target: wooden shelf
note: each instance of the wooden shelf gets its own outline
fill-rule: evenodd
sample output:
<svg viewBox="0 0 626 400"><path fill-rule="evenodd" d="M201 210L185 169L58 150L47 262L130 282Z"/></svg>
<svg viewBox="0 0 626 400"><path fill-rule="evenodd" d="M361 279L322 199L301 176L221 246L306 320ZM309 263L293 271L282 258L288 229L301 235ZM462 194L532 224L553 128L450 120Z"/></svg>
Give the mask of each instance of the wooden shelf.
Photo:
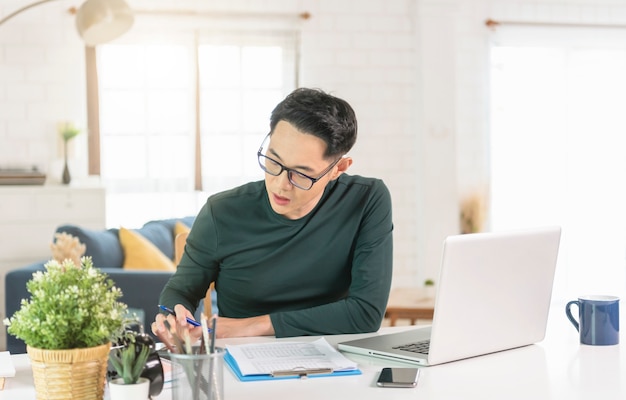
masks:
<svg viewBox="0 0 626 400"><path fill-rule="evenodd" d="M428 297L423 289L403 287L401 288L395 288L391 291L385 315L390 321L390 326L395 326L398 319L409 319L413 326L418 319L423 319L432 320L434 313L434 298Z"/></svg>
<svg viewBox="0 0 626 400"><path fill-rule="evenodd" d="M0 185L43 185L46 179L46 175L45 174L33 171L9 170L0 170Z"/></svg>

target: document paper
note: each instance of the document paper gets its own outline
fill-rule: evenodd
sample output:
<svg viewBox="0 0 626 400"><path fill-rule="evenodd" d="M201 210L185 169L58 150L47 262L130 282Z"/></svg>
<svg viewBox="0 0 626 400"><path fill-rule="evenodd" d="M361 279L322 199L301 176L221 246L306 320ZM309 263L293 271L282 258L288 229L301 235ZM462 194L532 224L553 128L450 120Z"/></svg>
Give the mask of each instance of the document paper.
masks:
<svg viewBox="0 0 626 400"><path fill-rule="evenodd" d="M255 375L270 374L280 371L292 371L322 369L329 368L335 372L357 370L357 364L349 360L329 344L325 339L321 338L313 342L278 342L237 345L227 345L226 348L237 364L242 375Z"/></svg>

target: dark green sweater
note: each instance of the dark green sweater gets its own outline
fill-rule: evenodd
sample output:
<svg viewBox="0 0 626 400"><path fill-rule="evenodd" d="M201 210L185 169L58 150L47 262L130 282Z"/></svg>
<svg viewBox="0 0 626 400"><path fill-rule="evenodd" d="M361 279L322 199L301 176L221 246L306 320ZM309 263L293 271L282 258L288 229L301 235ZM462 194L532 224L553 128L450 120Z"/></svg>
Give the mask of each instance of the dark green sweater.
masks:
<svg viewBox="0 0 626 400"><path fill-rule="evenodd" d="M269 314L277 337L370 332L379 330L388 298L392 274L392 216L390 195L382 180L342 174L338 179L330 182L316 207L305 217L293 221L275 213L271 208L263 181L254 182L211 196L196 218L188 238L184 254L176 272L161 293L160 303L172 307L180 303L193 312L204 295L210 283L215 281L220 316L239 318Z"/></svg>

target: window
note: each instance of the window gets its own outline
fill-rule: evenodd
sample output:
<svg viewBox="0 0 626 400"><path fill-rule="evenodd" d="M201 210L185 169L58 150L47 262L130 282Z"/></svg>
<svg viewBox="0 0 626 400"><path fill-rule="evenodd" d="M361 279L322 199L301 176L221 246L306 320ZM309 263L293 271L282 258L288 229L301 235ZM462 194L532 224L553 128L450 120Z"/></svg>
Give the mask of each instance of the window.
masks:
<svg viewBox="0 0 626 400"><path fill-rule="evenodd" d="M626 190L623 183L626 179L626 158L622 155L626 144L626 120L622 117L626 102L626 79L623 72L626 67L626 50L624 32L579 29L562 30L558 29L532 31L528 29L499 32L491 50L492 92L491 120L492 226L497 230L536 225L559 224L563 229L555 286L556 298L571 298L584 293L620 293L625 283L626 221Z"/></svg>
<svg viewBox="0 0 626 400"><path fill-rule="evenodd" d="M269 128L269 116L274 106L296 86L296 36L290 33L263 34L215 34L194 32L189 34L170 35L163 41L150 37L128 36L123 42L98 46L97 63L99 82L101 178L107 190L107 226L138 226L149 220L196 214L208 195L250 181L264 178L254 158L258 147ZM201 192L195 191L200 184Z"/></svg>
<svg viewBox="0 0 626 400"><path fill-rule="evenodd" d="M289 92L295 88L295 61L294 47L282 38L274 36L250 38L244 37L214 38L203 36L199 47L201 123L202 151L202 181L204 189L213 192L232 187L263 176L260 172L255 154L263 137L269 130L269 116L274 107Z"/></svg>

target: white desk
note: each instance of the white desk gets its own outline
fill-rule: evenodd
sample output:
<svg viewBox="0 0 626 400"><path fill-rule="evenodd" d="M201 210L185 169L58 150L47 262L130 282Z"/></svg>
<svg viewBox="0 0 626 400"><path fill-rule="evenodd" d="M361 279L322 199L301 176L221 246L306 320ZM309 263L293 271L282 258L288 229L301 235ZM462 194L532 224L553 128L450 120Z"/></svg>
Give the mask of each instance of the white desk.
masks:
<svg viewBox="0 0 626 400"><path fill-rule="evenodd" d="M225 400L253 398L257 400L274 400L288 397L300 400L339 399L427 399L431 400L452 399L525 399L600 399L609 400L626 398L626 354L622 349L626 344L605 347L579 345L577 332L565 317L563 306L559 304L552 309L546 339L535 345L432 367L423 368L417 388L413 389L376 388L375 381L378 373L383 366L408 366L400 363L344 353L358 363L364 374L356 376L317 378L298 380L239 382L226 367L225 373ZM15 378L7 379L4 391L0 391L0 400L17 399L29 400L35 398L29 361L26 355L14 355L14 361L17 373ZM259 342L277 340L272 338L243 338L237 339L218 340L218 344ZM326 337L330 344L363 335L339 335ZM412 326L382 328L380 333L404 330ZM170 393L165 389L158 399L170 399ZM313 340L312 336L294 340Z"/></svg>

